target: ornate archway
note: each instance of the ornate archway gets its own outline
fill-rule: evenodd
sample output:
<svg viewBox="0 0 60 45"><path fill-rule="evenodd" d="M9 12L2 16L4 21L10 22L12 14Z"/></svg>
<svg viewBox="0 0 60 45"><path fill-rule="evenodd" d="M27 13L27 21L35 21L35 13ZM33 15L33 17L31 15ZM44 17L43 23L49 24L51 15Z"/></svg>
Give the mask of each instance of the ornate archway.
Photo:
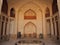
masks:
<svg viewBox="0 0 60 45"><path fill-rule="evenodd" d="M50 17L50 11L48 7L46 9L45 15L46 19L48 17Z"/></svg>
<svg viewBox="0 0 60 45"><path fill-rule="evenodd" d="M35 11L34 11L31 9L27 10L24 14L24 19L36 19L36 15Z"/></svg>
<svg viewBox="0 0 60 45"><path fill-rule="evenodd" d="M21 32L22 35L26 34L28 32L28 34L32 34L32 33L36 34L36 32L39 32L37 33L37 38L40 33L43 33L43 14L42 14L42 11L39 5L33 2L30 2L23 5L19 8L19 10L18 10L18 16L17 17L18 19L17 20L18 20L18 23L17 22L18 30L19 32ZM33 25L33 27L37 27L37 31L34 28L30 30L32 30L32 32L28 29L27 32L25 32L27 28L26 27L28 27L28 24L32 28L32 26L30 24L32 24ZM29 22L26 24L26 22ZM35 30L35 33L34 30ZM38 26L40 26L38 27ZM26 24L26 25L25 24ZM25 28L24 27L25 27ZM29 31L28 30L29 30ZM30 33L31 32L31 33ZM23 36L22 37L23 37Z"/></svg>
<svg viewBox="0 0 60 45"><path fill-rule="evenodd" d="M29 23L25 24L24 29L24 34L30 37L33 36L31 37L36 37L37 32L37 28L35 24L31 22L27 22Z"/></svg>

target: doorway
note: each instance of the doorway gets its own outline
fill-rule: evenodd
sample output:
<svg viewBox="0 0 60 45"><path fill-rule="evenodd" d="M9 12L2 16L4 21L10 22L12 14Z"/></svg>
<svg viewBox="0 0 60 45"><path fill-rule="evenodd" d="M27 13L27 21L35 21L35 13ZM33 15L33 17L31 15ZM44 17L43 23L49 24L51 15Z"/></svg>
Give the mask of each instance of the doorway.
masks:
<svg viewBox="0 0 60 45"><path fill-rule="evenodd" d="M27 37L31 38L32 37L36 37L37 35L37 29L35 24L31 22L27 22L29 23L25 24L24 29L24 36Z"/></svg>

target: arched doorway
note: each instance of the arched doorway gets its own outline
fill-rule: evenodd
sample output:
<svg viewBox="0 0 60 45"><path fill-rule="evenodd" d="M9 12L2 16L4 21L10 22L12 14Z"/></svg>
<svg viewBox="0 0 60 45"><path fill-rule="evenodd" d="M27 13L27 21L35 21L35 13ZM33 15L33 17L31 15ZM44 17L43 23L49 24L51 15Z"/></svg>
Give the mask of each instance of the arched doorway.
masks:
<svg viewBox="0 0 60 45"><path fill-rule="evenodd" d="M25 24L24 29L24 33L25 35L23 36L30 37L36 37L37 32L37 28L35 24L31 22L27 22L29 23Z"/></svg>

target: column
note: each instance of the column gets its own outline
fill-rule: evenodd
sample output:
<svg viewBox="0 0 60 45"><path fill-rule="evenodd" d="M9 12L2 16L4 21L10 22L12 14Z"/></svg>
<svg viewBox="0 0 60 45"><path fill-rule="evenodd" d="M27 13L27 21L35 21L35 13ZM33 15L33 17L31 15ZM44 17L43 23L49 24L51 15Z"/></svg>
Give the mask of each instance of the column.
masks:
<svg viewBox="0 0 60 45"><path fill-rule="evenodd" d="M0 0L0 17L1 15L1 9L3 0ZM1 24L2 26L1 17L0 19L0 39L1 37Z"/></svg>
<svg viewBox="0 0 60 45"><path fill-rule="evenodd" d="M4 20L3 29L3 36L5 36L5 22Z"/></svg>
<svg viewBox="0 0 60 45"><path fill-rule="evenodd" d="M59 13L59 18L60 16L60 0L57 0L57 2Z"/></svg>
<svg viewBox="0 0 60 45"><path fill-rule="evenodd" d="M53 31L53 38L55 35L55 24L54 17L52 17L52 21Z"/></svg>
<svg viewBox="0 0 60 45"><path fill-rule="evenodd" d="M55 16L55 29L56 27L55 33L58 40L59 38L59 33L58 22L58 16L59 15Z"/></svg>
<svg viewBox="0 0 60 45"><path fill-rule="evenodd" d="M59 17L58 22L59 32L60 33L60 4L60 0L57 0L57 2L59 13ZM60 38L60 34L59 33L59 39Z"/></svg>
<svg viewBox="0 0 60 45"><path fill-rule="evenodd" d="M0 14L0 40L1 38L1 31L2 21L1 22L2 19Z"/></svg>
<svg viewBox="0 0 60 45"><path fill-rule="evenodd" d="M54 16L54 20L55 30L55 36L57 36L57 32L56 23L55 17Z"/></svg>
<svg viewBox="0 0 60 45"><path fill-rule="evenodd" d="M50 27L50 38L52 34L51 25L51 17L50 20L50 25L49 23Z"/></svg>
<svg viewBox="0 0 60 45"><path fill-rule="evenodd" d="M14 31L15 30L16 37L17 39L18 27L18 17L20 17L16 15L18 15L18 10L16 10L15 17L14 22L15 20L15 27Z"/></svg>
<svg viewBox="0 0 60 45"><path fill-rule="evenodd" d="M11 39L15 39L16 38L15 29L14 19L11 18L10 25L10 29Z"/></svg>
<svg viewBox="0 0 60 45"><path fill-rule="evenodd" d="M10 35L10 18L8 17L7 25L6 34L9 38Z"/></svg>
<svg viewBox="0 0 60 45"><path fill-rule="evenodd" d="M50 22L51 20L51 36L53 36L54 35L54 31L53 27L52 16Z"/></svg>
<svg viewBox="0 0 60 45"><path fill-rule="evenodd" d="M47 27L47 31L48 37L51 37L51 19L49 17L49 20L48 18L46 22L48 23L46 23Z"/></svg>
<svg viewBox="0 0 60 45"><path fill-rule="evenodd" d="M1 13L1 9L3 0L0 0L0 15Z"/></svg>

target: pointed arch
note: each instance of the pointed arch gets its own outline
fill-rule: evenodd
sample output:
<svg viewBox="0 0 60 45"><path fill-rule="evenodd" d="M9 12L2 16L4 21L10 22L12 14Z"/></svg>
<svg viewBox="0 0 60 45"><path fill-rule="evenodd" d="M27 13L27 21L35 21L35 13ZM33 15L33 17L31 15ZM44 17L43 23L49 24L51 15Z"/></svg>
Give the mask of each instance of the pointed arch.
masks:
<svg viewBox="0 0 60 45"><path fill-rule="evenodd" d="M31 22L27 22L29 23L25 24L24 29L24 34L30 34L37 33L37 28L35 24Z"/></svg>
<svg viewBox="0 0 60 45"><path fill-rule="evenodd" d="M2 12L6 14L8 14L8 5L7 0L3 0L3 2L1 12Z"/></svg>
<svg viewBox="0 0 60 45"><path fill-rule="evenodd" d="M53 0L52 7L52 13L54 14L59 11L58 10L57 0Z"/></svg>
<svg viewBox="0 0 60 45"><path fill-rule="evenodd" d="M45 17L50 17L50 11L48 7L47 7L45 11Z"/></svg>
<svg viewBox="0 0 60 45"><path fill-rule="evenodd" d="M36 19L36 15L35 11L34 11L31 9L27 10L24 14L24 19Z"/></svg>
<svg viewBox="0 0 60 45"><path fill-rule="evenodd" d="M36 3L31 1L29 2L28 2L24 4L20 7L19 8L18 12L22 10L21 9L27 5L32 4L38 8L39 8L40 11L42 11L42 7Z"/></svg>
<svg viewBox="0 0 60 45"><path fill-rule="evenodd" d="M13 8L11 8L10 13L10 17L15 17L15 9Z"/></svg>

